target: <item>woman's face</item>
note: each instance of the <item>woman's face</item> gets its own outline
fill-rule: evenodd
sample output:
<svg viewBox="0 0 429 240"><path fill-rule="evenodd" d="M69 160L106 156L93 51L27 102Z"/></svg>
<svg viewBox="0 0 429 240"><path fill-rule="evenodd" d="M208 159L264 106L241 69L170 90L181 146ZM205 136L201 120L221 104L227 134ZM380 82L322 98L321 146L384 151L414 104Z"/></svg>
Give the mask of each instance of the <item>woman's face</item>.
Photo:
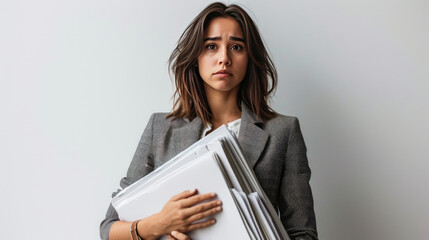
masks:
<svg viewBox="0 0 429 240"><path fill-rule="evenodd" d="M205 90L207 95L214 92L237 93L240 84L246 75L248 60L248 56L241 28L237 22L231 18L220 17L212 19L204 35L204 48L201 54L198 58L198 66L200 75L204 82Z"/></svg>

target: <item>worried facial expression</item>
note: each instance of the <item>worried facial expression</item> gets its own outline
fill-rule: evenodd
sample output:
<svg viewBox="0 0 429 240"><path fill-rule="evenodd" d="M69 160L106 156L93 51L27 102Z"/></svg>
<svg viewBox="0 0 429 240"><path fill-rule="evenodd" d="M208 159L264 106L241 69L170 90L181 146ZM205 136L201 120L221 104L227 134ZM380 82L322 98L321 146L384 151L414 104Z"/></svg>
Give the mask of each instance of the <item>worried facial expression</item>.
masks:
<svg viewBox="0 0 429 240"><path fill-rule="evenodd" d="M213 92L222 92L226 93L237 92L240 84L246 75L248 60L248 53L244 41L242 29L238 23L233 18L220 17L212 19L204 35L204 48L198 59L198 67L200 75L203 79L206 93Z"/></svg>

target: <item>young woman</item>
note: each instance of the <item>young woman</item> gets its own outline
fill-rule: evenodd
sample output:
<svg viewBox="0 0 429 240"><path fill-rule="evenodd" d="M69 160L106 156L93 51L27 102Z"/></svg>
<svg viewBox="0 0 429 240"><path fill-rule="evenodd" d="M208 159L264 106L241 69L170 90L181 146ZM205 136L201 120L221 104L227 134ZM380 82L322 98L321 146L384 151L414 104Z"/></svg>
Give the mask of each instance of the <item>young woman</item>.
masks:
<svg viewBox="0 0 429 240"><path fill-rule="evenodd" d="M297 118L282 115L275 112L269 107L267 102L277 84L277 74L274 66L268 55L255 24L246 12L237 5L226 6L221 3L213 3L201 12L190 24L180 38L177 46L170 58L170 66L175 76L176 90L174 107L171 113L156 113L152 115L140 141L126 177L121 180L121 187L124 188L146 175L224 123L237 134L239 142L262 187L273 205L279 212L283 225L292 239L317 239L317 235L312 194L309 184L310 172L306 155L306 149ZM110 206L100 228L102 239L131 239L130 229L136 229L134 239L156 239L166 234L169 239L189 239L186 233L199 228L209 227L215 223L216 213L222 210L221 200L214 200L216 193L200 193L196 190L188 190L181 193L171 193L172 199L159 199L167 202L159 213L134 222L119 221L116 211ZM210 217L208 221L193 223L206 217Z"/></svg>

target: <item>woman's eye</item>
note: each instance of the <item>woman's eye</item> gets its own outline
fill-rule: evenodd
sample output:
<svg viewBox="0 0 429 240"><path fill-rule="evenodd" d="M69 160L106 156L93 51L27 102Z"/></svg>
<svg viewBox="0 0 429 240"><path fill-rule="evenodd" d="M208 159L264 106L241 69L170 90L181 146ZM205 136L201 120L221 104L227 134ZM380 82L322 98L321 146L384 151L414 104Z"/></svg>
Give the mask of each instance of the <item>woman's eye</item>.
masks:
<svg viewBox="0 0 429 240"><path fill-rule="evenodd" d="M205 47L210 50L213 50L217 47L213 44L209 44Z"/></svg>
<svg viewBox="0 0 429 240"><path fill-rule="evenodd" d="M239 45L233 45L232 48L234 51L239 51L243 48Z"/></svg>

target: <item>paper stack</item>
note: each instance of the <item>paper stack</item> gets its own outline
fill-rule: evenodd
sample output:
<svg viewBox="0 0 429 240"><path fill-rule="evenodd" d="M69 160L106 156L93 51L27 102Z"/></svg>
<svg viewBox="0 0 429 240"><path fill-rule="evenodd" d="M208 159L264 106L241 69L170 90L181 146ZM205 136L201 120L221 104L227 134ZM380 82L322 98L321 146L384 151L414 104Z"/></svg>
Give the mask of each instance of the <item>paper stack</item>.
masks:
<svg viewBox="0 0 429 240"><path fill-rule="evenodd" d="M226 239L250 239L254 240L273 239L290 240L275 210L259 184L253 171L248 165L235 136L227 127L223 125L185 150L163 165L125 189L112 199L112 204L118 213L120 219L126 221L134 221L160 212L165 203L174 195L184 190L197 188L200 193L215 192L223 203L221 212L215 215L217 223L209 227L193 231L187 234L193 239L215 240L221 238Z"/></svg>

